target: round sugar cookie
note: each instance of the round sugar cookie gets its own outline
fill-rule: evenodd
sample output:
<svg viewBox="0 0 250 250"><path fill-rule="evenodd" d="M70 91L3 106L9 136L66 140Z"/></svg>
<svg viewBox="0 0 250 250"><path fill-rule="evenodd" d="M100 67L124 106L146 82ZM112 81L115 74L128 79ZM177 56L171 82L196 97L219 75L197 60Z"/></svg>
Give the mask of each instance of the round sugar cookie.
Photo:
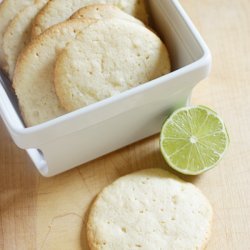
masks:
<svg viewBox="0 0 250 250"><path fill-rule="evenodd" d="M136 172L120 178L112 184L104 189L97 197L90 209L87 225L87 233L88 243L91 250L115 250L119 249L124 250L138 249L149 250L156 249L173 250L194 249L196 250L205 249L210 235L210 231L212 220L212 208L206 197L193 184L185 182L172 174L162 169L148 169Z"/></svg>
<svg viewBox="0 0 250 250"><path fill-rule="evenodd" d="M75 12L79 9L88 5L101 3L102 4L112 4L118 7L127 13L132 15L136 17L145 23L147 23L148 17L148 13L147 15L145 0L125 0L127 1L121 0L70 0L66 1L58 0L50 0L47 4L39 13L35 19L32 30L32 37L35 37L40 34L46 29L53 25L66 20Z"/></svg>
<svg viewBox="0 0 250 250"><path fill-rule="evenodd" d="M0 66L1 68L5 68L6 67L6 63L4 59L4 53L2 45L3 41L3 36L6 29L9 23L15 16L18 12L27 6L33 4L35 0L4 0L0 5Z"/></svg>
<svg viewBox="0 0 250 250"><path fill-rule="evenodd" d="M40 0L35 3L31 5L27 6L16 15L9 24L6 29L3 38L3 47L4 55L6 63L6 70L8 74L10 79L12 80L16 63L18 56L24 47L29 43L30 39L31 32L32 22L34 18L40 10L46 3L49 0Z"/></svg>
<svg viewBox="0 0 250 250"><path fill-rule="evenodd" d="M167 49L163 42L155 34L145 27L132 22L114 18L112 19L102 19L92 24L86 29L81 41L76 41L68 44L58 55L55 66L54 77L54 81L57 95L63 107L68 111L72 111L104 99L115 95L166 74L170 72L170 61Z"/></svg>
<svg viewBox="0 0 250 250"><path fill-rule="evenodd" d="M21 112L26 125L29 126L33 126L57 117L66 113L66 112L61 106L55 93L53 81L54 66L57 56L67 43L82 36L85 28L93 22L93 20L81 19L74 19L54 26L47 30L40 36L33 40L31 42L22 52L18 59L14 76L13 86L15 90L18 99Z"/></svg>
<svg viewBox="0 0 250 250"><path fill-rule="evenodd" d="M80 18L86 18L90 19L92 18L96 19L111 18L116 18L125 20L137 23L141 25L145 25L140 20L128 14L117 7L113 5L107 4L92 4L94 5L89 5L80 9L71 16L71 19Z"/></svg>

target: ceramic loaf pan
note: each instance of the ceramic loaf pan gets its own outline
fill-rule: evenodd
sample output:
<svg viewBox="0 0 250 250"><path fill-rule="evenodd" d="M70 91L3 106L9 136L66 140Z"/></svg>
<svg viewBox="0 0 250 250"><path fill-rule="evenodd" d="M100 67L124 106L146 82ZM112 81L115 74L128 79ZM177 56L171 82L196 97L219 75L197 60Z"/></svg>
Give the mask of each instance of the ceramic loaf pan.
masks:
<svg viewBox="0 0 250 250"><path fill-rule="evenodd" d="M173 71L169 74L127 91L121 94L86 107L42 124L29 128L25 128L16 110L16 103L6 87L7 80L1 75L0 96L0 113L16 145L26 150L37 168L42 175L48 177L58 174L120 148L154 134L160 131L163 122L169 112L187 104L194 86L208 75L210 69L211 59L210 53L205 43L184 11L177 0L151 0L149 3L156 29L168 46L171 56Z"/></svg>

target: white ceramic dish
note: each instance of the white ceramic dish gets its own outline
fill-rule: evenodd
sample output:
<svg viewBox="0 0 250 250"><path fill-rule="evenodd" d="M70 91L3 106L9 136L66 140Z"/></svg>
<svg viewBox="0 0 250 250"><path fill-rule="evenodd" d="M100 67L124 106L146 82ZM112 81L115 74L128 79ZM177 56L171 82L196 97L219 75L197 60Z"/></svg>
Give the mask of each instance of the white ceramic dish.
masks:
<svg viewBox="0 0 250 250"><path fill-rule="evenodd" d="M193 87L209 74L211 59L209 49L180 5L177 0L150 0L150 7L156 28L169 48L173 66L173 72L157 79L113 97L39 125L29 128L25 128L16 109L15 101L9 93L8 88L4 87L7 83L6 79L0 76L0 113L16 145L26 150L36 167L43 176L49 177L60 173L144 138L159 132L162 124L168 113L174 109L187 104Z"/></svg>

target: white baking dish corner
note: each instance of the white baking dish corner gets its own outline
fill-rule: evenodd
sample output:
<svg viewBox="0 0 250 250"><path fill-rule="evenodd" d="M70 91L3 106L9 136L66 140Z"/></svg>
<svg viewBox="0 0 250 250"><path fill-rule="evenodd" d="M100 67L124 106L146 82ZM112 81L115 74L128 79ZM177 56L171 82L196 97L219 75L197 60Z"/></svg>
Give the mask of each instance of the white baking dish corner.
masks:
<svg viewBox="0 0 250 250"><path fill-rule="evenodd" d="M25 128L16 110L16 106L5 87L6 81L2 76L0 88L0 112L3 120L17 146L26 150L37 168L42 175L48 177L58 174L139 140L159 132L165 118L171 111L188 103L193 87L209 74L211 62L211 55L205 43L177 0L151 0L149 3L152 16L157 30L169 48L173 67L173 72L114 97L102 101L34 127Z"/></svg>

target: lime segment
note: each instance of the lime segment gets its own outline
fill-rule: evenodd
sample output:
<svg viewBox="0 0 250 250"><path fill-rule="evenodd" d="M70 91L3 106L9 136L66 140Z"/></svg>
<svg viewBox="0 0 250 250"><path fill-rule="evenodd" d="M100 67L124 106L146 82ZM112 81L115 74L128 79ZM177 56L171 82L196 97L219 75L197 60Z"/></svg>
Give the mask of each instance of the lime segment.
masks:
<svg viewBox="0 0 250 250"><path fill-rule="evenodd" d="M191 175L196 175L208 170L215 166L222 158L229 144L229 137L223 121L215 112L208 108L203 106L196 106L194 107L188 107L182 108L176 111L167 119L162 128L160 139L160 143L161 151L165 159L170 166L179 172Z"/></svg>

